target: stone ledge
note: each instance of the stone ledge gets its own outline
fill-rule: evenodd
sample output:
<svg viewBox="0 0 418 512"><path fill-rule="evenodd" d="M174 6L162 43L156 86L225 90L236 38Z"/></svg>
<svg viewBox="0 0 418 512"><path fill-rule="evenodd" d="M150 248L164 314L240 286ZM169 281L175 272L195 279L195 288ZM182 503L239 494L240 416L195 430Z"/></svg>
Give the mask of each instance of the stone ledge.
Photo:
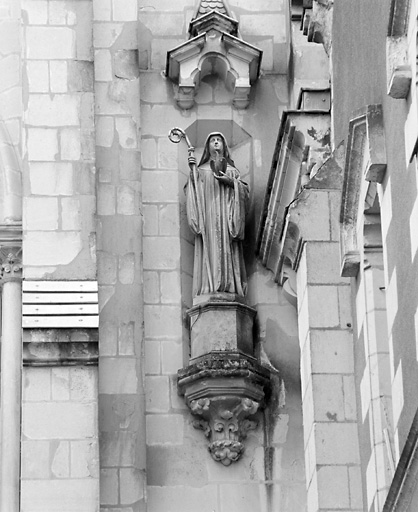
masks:
<svg viewBox="0 0 418 512"><path fill-rule="evenodd" d="M98 350L99 334L98 329L93 328L85 329L57 329L23 329L23 362L24 366L51 366L98 365Z"/></svg>
<svg viewBox="0 0 418 512"><path fill-rule="evenodd" d="M98 342L89 342L88 343L80 342L59 343L53 342L38 342L34 343L28 342L24 342L23 347L23 366L74 366L78 365L87 366L98 365Z"/></svg>
<svg viewBox="0 0 418 512"><path fill-rule="evenodd" d="M55 328L51 329L23 329L23 342L30 343L51 343L53 342L58 343L81 342L94 342L98 343L99 339L99 334L98 329L94 328L78 329L64 329Z"/></svg>
<svg viewBox="0 0 418 512"><path fill-rule="evenodd" d="M221 387L227 382L226 379L230 379L228 386L231 387L232 379L248 379L252 381L252 385L260 387L263 394L262 388L266 387L266 392L270 381L270 371L259 363L255 358L245 355L239 352L230 352L220 351L210 353L199 358L192 364L178 371L178 385L179 393L188 396L187 388L195 383L204 379L222 379Z"/></svg>

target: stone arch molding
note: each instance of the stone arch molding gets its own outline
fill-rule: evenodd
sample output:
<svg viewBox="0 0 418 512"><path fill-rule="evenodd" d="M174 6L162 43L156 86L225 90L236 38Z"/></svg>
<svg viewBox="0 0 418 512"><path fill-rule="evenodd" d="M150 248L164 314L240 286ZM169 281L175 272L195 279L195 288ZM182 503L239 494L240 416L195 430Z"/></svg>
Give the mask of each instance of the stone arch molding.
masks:
<svg viewBox="0 0 418 512"><path fill-rule="evenodd" d="M238 37L238 22L217 10L212 10L203 15L196 17L191 21L189 31L191 38L186 42L170 50L167 54L166 76L177 85L176 94L176 100L179 107L186 110L194 107L194 98L202 79L209 74L217 75L224 80L226 87L234 92L233 105L238 109L244 109L248 107L251 87L259 77L262 54L261 50L247 43Z"/></svg>
<svg viewBox="0 0 418 512"><path fill-rule="evenodd" d="M11 140L7 127L4 122L0 118L0 224L20 223L22 219L22 187L21 164L20 159Z"/></svg>

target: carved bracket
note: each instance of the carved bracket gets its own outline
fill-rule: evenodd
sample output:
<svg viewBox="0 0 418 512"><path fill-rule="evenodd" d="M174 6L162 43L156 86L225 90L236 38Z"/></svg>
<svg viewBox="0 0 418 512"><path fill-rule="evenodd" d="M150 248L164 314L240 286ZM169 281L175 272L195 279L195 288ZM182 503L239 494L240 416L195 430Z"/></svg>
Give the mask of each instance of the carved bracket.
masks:
<svg viewBox="0 0 418 512"><path fill-rule="evenodd" d="M180 108L189 109L193 107L195 94L202 79L207 75L217 75L223 79L227 88L234 92L234 106L239 109L248 107L251 85L258 79L262 55L262 51L237 37L238 31L238 22L223 13L213 10L192 20L189 31L192 38L171 50L167 54L166 76L172 80L177 85L176 100Z"/></svg>
<svg viewBox="0 0 418 512"><path fill-rule="evenodd" d="M185 396L186 403L194 416L200 417L192 422L195 428L203 430L209 441L208 449L214 460L228 466L233 462L237 462L244 451L244 442L248 431L257 427L258 422L254 416L264 403L265 391L268 387L270 379L270 372L253 358L239 353L222 351L205 355L196 362L178 372L178 391Z"/></svg>
<svg viewBox="0 0 418 512"><path fill-rule="evenodd" d="M220 397L215 399L205 398L197 400L193 400L190 404L192 414L201 416L201 419L193 422L194 427L204 430L205 435L210 441L208 449L214 460L228 466L239 459L244 450L244 446L242 442L246 437L248 431L257 427L257 420L248 418L255 414L259 407L259 403L248 398L243 398L238 396L226 398Z"/></svg>

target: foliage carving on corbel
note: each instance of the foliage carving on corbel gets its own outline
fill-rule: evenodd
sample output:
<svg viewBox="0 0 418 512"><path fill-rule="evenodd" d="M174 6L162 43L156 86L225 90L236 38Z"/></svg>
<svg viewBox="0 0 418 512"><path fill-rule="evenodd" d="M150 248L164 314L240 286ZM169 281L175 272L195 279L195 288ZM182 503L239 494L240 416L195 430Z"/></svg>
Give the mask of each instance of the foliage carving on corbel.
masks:
<svg viewBox="0 0 418 512"><path fill-rule="evenodd" d="M205 435L209 440L208 450L214 460L228 466L239 459L244 450L244 445L242 441L245 439L249 430L254 430L258 424L257 420L253 417L256 413L260 405L258 402L246 397L218 397L214 398L204 398L191 401L190 405L191 413L202 417L193 421L193 426L204 431Z"/></svg>

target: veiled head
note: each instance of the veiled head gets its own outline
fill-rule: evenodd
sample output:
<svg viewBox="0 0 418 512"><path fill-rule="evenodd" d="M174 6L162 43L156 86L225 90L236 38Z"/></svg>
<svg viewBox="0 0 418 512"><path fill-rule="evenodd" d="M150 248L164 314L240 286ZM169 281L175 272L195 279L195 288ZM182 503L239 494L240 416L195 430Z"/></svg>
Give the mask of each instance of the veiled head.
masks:
<svg viewBox="0 0 418 512"><path fill-rule="evenodd" d="M222 156L225 158L230 165L235 166L233 161L230 155L228 145L225 136L220 132L211 132L208 136L205 142L204 150L199 165L201 165L209 161L212 155L215 151L215 144L219 149L222 145L223 151L220 151Z"/></svg>

